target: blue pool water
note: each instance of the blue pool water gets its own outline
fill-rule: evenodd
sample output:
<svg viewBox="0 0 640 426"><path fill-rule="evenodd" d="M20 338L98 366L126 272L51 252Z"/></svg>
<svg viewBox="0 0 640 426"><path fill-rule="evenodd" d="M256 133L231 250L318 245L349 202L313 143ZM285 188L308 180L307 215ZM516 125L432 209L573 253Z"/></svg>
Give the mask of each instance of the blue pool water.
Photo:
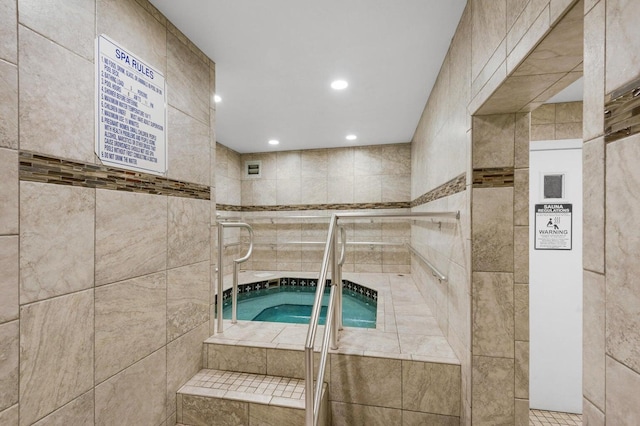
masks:
<svg viewBox="0 0 640 426"><path fill-rule="evenodd" d="M248 292L238 295L238 309L237 314L238 320L278 322L308 324L315 295L315 287L281 286L273 288ZM375 328L376 324L377 303L357 293L343 289L343 324L350 327ZM325 324L329 292L327 288L323 297L323 302L320 317L320 325ZM224 303L223 316L226 320L231 318L231 308L230 301Z"/></svg>

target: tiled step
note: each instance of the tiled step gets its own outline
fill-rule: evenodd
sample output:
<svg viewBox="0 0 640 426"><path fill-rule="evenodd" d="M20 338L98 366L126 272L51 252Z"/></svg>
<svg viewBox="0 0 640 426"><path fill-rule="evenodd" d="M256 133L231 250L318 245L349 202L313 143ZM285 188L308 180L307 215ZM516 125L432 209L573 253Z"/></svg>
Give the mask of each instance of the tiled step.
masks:
<svg viewBox="0 0 640 426"><path fill-rule="evenodd" d="M239 322L235 325L228 324L224 334L219 333L204 341L204 368L259 374L264 374L301 379L305 378L305 358L304 345L307 332L307 325L259 322ZM316 351L320 346L320 340L323 328L321 327L317 334ZM316 373L319 362L319 353L316 352L315 361Z"/></svg>
<svg viewBox="0 0 640 426"><path fill-rule="evenodd" d="M198 373L177 392L177 423L183 425L224 425L229 424L286 426L303 425L305 417L304 381L299 379L248 373L208 369L203 369ZM321 424L328 424L328 391L324 385Z"/></svg>

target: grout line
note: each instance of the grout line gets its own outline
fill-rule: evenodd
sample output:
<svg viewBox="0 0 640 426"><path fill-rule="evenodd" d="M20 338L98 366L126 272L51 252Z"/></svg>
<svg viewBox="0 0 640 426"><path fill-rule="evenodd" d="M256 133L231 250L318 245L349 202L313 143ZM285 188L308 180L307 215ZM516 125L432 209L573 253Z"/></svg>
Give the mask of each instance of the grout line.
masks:
<svg viewBox="0 0 640 426"><path fill-rule="evenodd" d="M16 0L15 20L16 42L16 55L15 59L17 86L17 95L16 106L18 111L17 122L17 147L16 152L18 155L18 160L16 165L18 174L17 188L18 216L18 280L16 284L18 296L18 303L17 305L18 313L17 317L18 321L18 347L22 348L22 335L20 326L22 323L22 310L20 304L20 293L21 271L20 264L21 242L20 233L21 229L20 210L20 204L21 196L19 174L19 166L20 162L19 157L20 139L21 129L19 116L20 106L20 38L19 10L18 3ZM22 361L22 351L18 350L18 389L17 402L18 406L17 411L18 424L21 424L20 402L20 398L22 383L21 365Z"/></svg>
<svg viewBox="0 0 640 426"><path fill-rule="evenodd" d="M96 304L96 268L97 260L96 256L97 236L97 212L98 208L97 201L97 190L93 189L93 194L93 250L94 254L93 271L93 284L92 288L93 292L93 346L93 364L92 362L93 378L92 388L93 390L93 409L94 425L97 424L96 393L95 391L97 378L96 375Z"/></svg>

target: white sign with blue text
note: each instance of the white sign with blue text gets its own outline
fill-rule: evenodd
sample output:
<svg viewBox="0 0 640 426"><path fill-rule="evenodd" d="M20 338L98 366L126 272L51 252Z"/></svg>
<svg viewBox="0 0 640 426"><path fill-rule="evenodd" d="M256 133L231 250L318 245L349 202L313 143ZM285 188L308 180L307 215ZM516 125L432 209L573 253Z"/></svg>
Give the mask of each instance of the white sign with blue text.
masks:
<svg viewBox="0 0 640 426"><path fill-rule="evenodd" d="M97 40L96 53L96 109L97 113L96 130L96 153L102 162L122 168L162 175L167 172L166 115L166 89L164 76L158 71L127 50L119 46L104 35L100 35Z"/></svg>

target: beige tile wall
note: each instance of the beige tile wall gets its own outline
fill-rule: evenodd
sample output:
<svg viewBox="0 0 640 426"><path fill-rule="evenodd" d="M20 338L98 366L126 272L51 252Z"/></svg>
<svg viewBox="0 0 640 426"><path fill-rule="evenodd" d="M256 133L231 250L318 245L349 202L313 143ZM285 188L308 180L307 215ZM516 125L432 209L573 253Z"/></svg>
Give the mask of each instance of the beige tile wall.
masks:
<svg viewBox="0 0 640 426"><path fill-rule="evenodd" d="M448 282L441 282L434 277L429 269L416 260L412 262L412 273L423 295L429 302L441 329L461 361L461 373L462 391L460 397L459 414L462 424L471 424L471 364L472 360L471 343L471 226L469 213L471 200L470 182L471 142L471 118L466 107L471 100L472 88L472 69L476 69L489 53L478 50L472 55L474 43L487 47L487 42L472 40L475 28L491 16L494 5L501 2L468 2L434 88L426 105L412 141L412 165L411 198L415 199L464 172L467 176L467 190L412 208L414 212L435 211L461 211L460 220L440 219L417 221L411 227L411 242L414 247L448 277ZM486 9L483 13L474 16L473 11ZM505 4L499 4L500 9L505 13Z"/></svg>
<svg viewBox="0 0 640 426"><path fill-rule="evenodd" d="M572 14L570 21L562 24L570 31L563 39L572 50L568 56L558 46L557 39L543 44L544 49L531 54L549 30L577 2L570 0L470 0L464 13L412 141L412 200L463 172L467 174L467 191L430 203L413 210L430 211L458 209L462 212L461 220L442 228L420 224L412 225L412 241L427 258L431 258L450 277L448 285L440 284L414 263L412 273L420 279L440 325L462 363L461 415L463 424L526 424L528 401L528 221L527 213L528 173L528 146L530 138L530 103L536 106L579 76L582 70L581 26L575 24L580 18L580 12ZM472 169L500 168L503 174L513 174L513 182L499 187L471 187ZM580 128L579 106L559 107L558 133L563 136ZM562 72L551 72L559 63L564 67ZM472 114L481 109L484 115L472 118ZM555 137L556 113L554 105L553 120Z"/></svg>
<svg viewBox="0 0 640 426"><path fill-rule="evenodd" d="M216 203L221 204L235 206L241 206L241 169L240 154L219 143L216 143L215 152L215 161ZM242 256L241 252L242 248L237 246L232 246L225 249L224 256L224 263L225 273L232 273L233 259ZM240 241L241 235L241 231L237 229L225 229L225 244L234 244ZM216 212L224 216L240 217L237 212ZM213 244L217 245L217 229L212 229ZM214 273L217 263L217 251L212 259Z"/></svg>
<svg viewBox="0 0 640 426"><path fill-rule="evenodd" d="M17 149L94 164L94 44L97 34L105 34L142 57L164 73L168 87L169 177L214 187L215 181L211 159L215 161L214 104L211 99L215 85L214 65L145 0L50 1L0 0L0 234L0 424L160 424L175 419L175 392L202 364L202 341L208 336L212 257L209 227L215 212L215 195L211 201L19 181Z"/></svg>
<svg viewBox="0 0 640 426"><path fill-rule="evenodd" d="M251 260L242 265L245 269L268 270L318 271L322 260L323 245L298 245L286 244L292 242L325 242L328 229L328 218L296 220L277 219L272 221L263 217L295 215L311 215L330 216L331 210L300 210L276 211L277 205L344 203L376 203L400 201L409 201L410 166L411 146L406 144L248 154L239 154L220 144L217 145L217 180L227 185L218 192L218 202L222 204L249 206L275 206L273 211L240 214L254 229L256 246ZM409 272L410 256L404 247L366 245L348 247L344 270L352 272ZM409 241L410 229L408 222L402 223L360 221L346 225L348 241L405 243ZM261 160L262 170L260 179L244 177L245 161ZM225 249L225 271L232 272L232 256L240 256L247 246L241 249L232 247ZM236 230L225 230L225 238L228 243L246 239L244 231L240 236ZM238 216L236 212L223 212L223 215Z"/></svg>
<svg viewBox="0 0 640 426"><path fill-rule="evenodd" d="M409 186L411 170L411 144L399 144L300 151L288 151L272 153L243 154L240 158L240 178L242 182L241 202L243 206L257 205L264 206L290 204L363 203L375 203L410 200ZM258 160L262 162L262 176L258 179L244 177L244 162ZM236 179L236 167L233 167L234 175L229 177Z"/></svg>
<svg viewBox="0 0 640 426"><path fill-rule="evenodd" d="M332 420L335 425L367 424L376 425L399 424L417 424L450 425L459 424L460 400L460 366L453 365L393 359L332 354L330 361L330 370L329 379ZM355 386L359 391L354 393L347 390Z"/></svg>
<svg viewBox="0 0 640 426"><path fill-rule="evenodd" d="M466 115L480 109L485 113L523 111L514 120L525 123L515 129L515 161L510 160L512 146L497 141L502 130L512 135L509 113L494 117L506 123L474 123L473 148L468 149L475 167L514 167L514 186L506 189L473 189L473 231L466 235L473 240L473 268L480 268L496 282L500 274L513 274L513 331L498 328L490 340L498 340L485 345L486 331L482 313L486 300L472 290L473 310L480 309L465 324L474 331L473 349L496 351L503 346L496 343L513 334L513 353L506 359L474 353L472 373L466 369L463 355L462 381L470 374L473 378L473 394L463 385L463 416L466 423L471 421L467 411L473 405L473 424L496 424L496 417L491 413L500 413L506 423L523 424L527 407L526 360L528 351L527 224L523 199L528 186L525 175L528 162L526 144L529 138L527 113L584 72L584 103L542 106L531 115L531 139L584 138L584 159L585 214L584 371L585 421L594 424L634 422L639 408L627 399L623 390L638 383L638 330L637 290L633 285L635 242L634 230L638 228L633 211L637 174L631 165L638 157L636 136L607 145L603 140L603 111L605 95L638 77L640 66L637 53L639 44L632 21L640 4L630 0L545 1L503 0L475 0L469 2L468 22L459 27L456 37L471 31L469 66L454 69L449 63L455 51L455 39L413 140L412 197L425 192L448 174L442 171L442 159L458 152L458 146L447 146L459 131L445 126L446 118L458 111ZM501 201L507 209L513 203L513 218L504 217L514 232L509 238L488 238L483 229L498 229L495 209L483 209L483 203L494 204ZM468 105L468 111L447 102L448 85L471 85L471 100L456 105ZM562 38L540 43L547 31L558 22L565 32ZM444 290L434 285L431 291L435 305L444 298ZM457 171L468 169L466 164L454 161ZM510 299L499 297L494 290L491 303ZM543 47L533 54L528 54L537 44ZM561 21L566 12L577 3L576 8ZM584 9L584 32L581 26ZM487 365L494 373L491 379Z"/></svg>
<svg viewBox="0 0 640 426"><path fill-rule="evenodd" d="M622 0L591 0L585 2L584 13L585 55L584 59L585 87L583 111L584 117L583 128L585 145L583 150L584 222L583 263L584 267L583 386L585 424L595 425L614 424L632 424L640 421L640 406L629 398L629 392L640 387L640 334L638 334L639 300L640 289L635 278L637 267L638 216L636 212L637 188L639 176L636 165L640 156L640 152L637 148L640 137L636 135L610 143L604 141L603 111L605 95L638 78L640 72L639 41L633 15L640 12L640 4L634 1Z"/></svg>
<svg viewBox="0 0 640 426"><path fill-rule="evenodd" d="M242 170L241 155L221 144L217 142L216 147L216 152L215 175L217 187L216 197L217 203L236 206L241 206L241 190Z"/></svg>
<svg viewBox="0 0 640 426"><path fill-rule="evenodd" d="M519 154L529 145L529 114L499 114L473 117L473 169L498 168L513 171L513 183L498 187L474 186L472 194L472 278L471 282L472 354L472 424L526 423L528 410L516 410L517 406L528 404L529 385L528 286L528 164L526 156ZM489 155L495 151L502 155Z"/></svg>
<svg viewBox="0 0 640 426"><path fill-rule="evenodd" d="M576 102L549 104L544 104L537 108L531 112L531 141L548 140L573 139L581 139L583 128L582 118L583 102Z"/></svg>
<svg viewBox="0 0 640 426"><path fill-rule="evenodd" d="M91 94L93 28L112 36L168 74L173 73L165 58L176 57L168 48L167 21L141 0L96 1L95 8L59 1L42 4L26 0L0 0L0 96L3 121L0 125L0 157L3 186L0 190L0 262L14 272L23 261L18 242L21 237L16 148L93 162L93 115L89 115ZM585 375L595 375L585 383L585 418L598 424L605 419L605 403L610 422L622 421L620 415L637 416L638 406L624 397L624 390L637 385L637 343L621 342L617 337L622 330L633 330L633 298L637 293L626 278L636 262L629 244L633 241L634 215L619 215L633 198L634 167L622 167L608 157L633 162L638 156L631 138L603 147L602 110L604 95L638 76L638 43L633 19L640 5L632 0L588 0L584 2L585 20L585 65L584 138L591 154L584 154L596 172L585 174L585 187L594 188L585 199L585 210L596 214L585 218L585 269L606 282L605 289L585 292L585 310L591 309L593 325L585 328L585 341L594 341L603 348L585 362ZM562 15L572 1L471 0L465 13L413 141L411 191L412 199L470 168L471 154L469 131L471 124L469 112L480 106L539 41L546 30ZM0 419L8 424L17 423L19 411L28 419L44 415L76 418L94 407L105 423L111 414L131 412L106 403L108 386L83 382L80 369L78 380L54 379L65 384L59 398L46 394L51 387L44 385L40 396L25 388L25 408L18 404L18 374L36 378L42 368L39 359L27 356L18 363L17 356L3 358L0 367ZM18 296L22 290L17 273L4 274L0 281L1 296L0 330L2 353L15 354L18 339L34 346L42 335L35 323L52 314L50 327L69 324L73 319L52 312L59 306L78 306L74 313L81 313L82 299L94 292L92 282L87 289L66 294L64 278L53 288L46 288L41 300L21 305ZM447 329L469 335L471 327L471 257L469 248L459 273L462 289L433 292L441 301L460 293L461 315L449 316L446 323L460 326ZM166 345L107 380L109 384L126 396L140 371L153 371L169 355ZM213 136L213 102L207 107L199 93L192 93L193 105L178 96L169 100L174 109L209 127L209 142ZM465 423L470 423L471 406L482 402L470 393L471 362L463 363L462 373L463 389L461 414ZM55 110L38 95L45 87L56 91L59 100L71 95L72 103L59 102L54 105L73 105L74 115L66 108ZM351 188L355 183L355 176L343 176L327 184L327 194L339 194L336 201L349 200L349 194L331 190L338 187ZM522 318L526 309L525 286L516 280L514 309ZM158 388L168 387L147 377L143 389L151 389L149 401L156 401ZM491 360L479 355L472 370L480 374L491 366ZM251 194L263 196L269 204L278 194L276 185ZM517 316L514 323L516 340L524 341L526 325ZM221 201L228 186L210 171L209 184L217 183ZM611 299L610 322L604 320L602 295ZM471 239L471 230L461 222L459 233L463 242ZM171 418L170 408L150 414L150 418ZM97 334L93 326L81 321L81 333ZM505 381L504 388L507 399L518 390ZM65 12L69 6L78 12L72 21ZM58 360L63 355L56 347L48 355ZM615 195L605 204L603 195L605 189ZM336 161L349 160L350 154L341 152ZM19 308L25 312L24 323L17 320ZM448 262L449 276L455 274L454 262ZM188 176L191 170L171 170L179 175ZM517 367L505 365L499 371L517 371ZM521 407L525 399L515 399L516 413ZM71 78L79 83L73 87L64 86ZM612 214L605 226L603 210ZM71 358L82 354L71 346ZM209 146L209 158L215 158L215 149ZM20 134L18 138L18 103L20 107ZM83 288L84 284L73 281L72 288ZM453 347L471 347L469 341ZM474 387L476 394L487 382ZM199 140L197 124L192 133ZM605 265L612 276L604 277ZM19 8L21 23L15 22ZM315 195L322 200L321 187ZM601 353L607 359L603 369ZM16 83L20 73L20 93ZM201 155L206 151L193 147ZM74 67L60 67L73 62ZM200 89L195 81L190 87Z"/></svg>
<svg viewBox="0 0 640 426"><path fill-rule="evenodd" d="M15 0L0 2L0 78L0 113L2 117L0 128L0 177L2 181L0 188L0 267L3 272L0 277L0 351L3 355L0 359L0 423L18 425L19 409L18 405L20 390L19 386L20 370L19 360L20 344L19 297L19 193L18 170L18 85L17 50L17 25L16 21L17 5Z"/></svg>

